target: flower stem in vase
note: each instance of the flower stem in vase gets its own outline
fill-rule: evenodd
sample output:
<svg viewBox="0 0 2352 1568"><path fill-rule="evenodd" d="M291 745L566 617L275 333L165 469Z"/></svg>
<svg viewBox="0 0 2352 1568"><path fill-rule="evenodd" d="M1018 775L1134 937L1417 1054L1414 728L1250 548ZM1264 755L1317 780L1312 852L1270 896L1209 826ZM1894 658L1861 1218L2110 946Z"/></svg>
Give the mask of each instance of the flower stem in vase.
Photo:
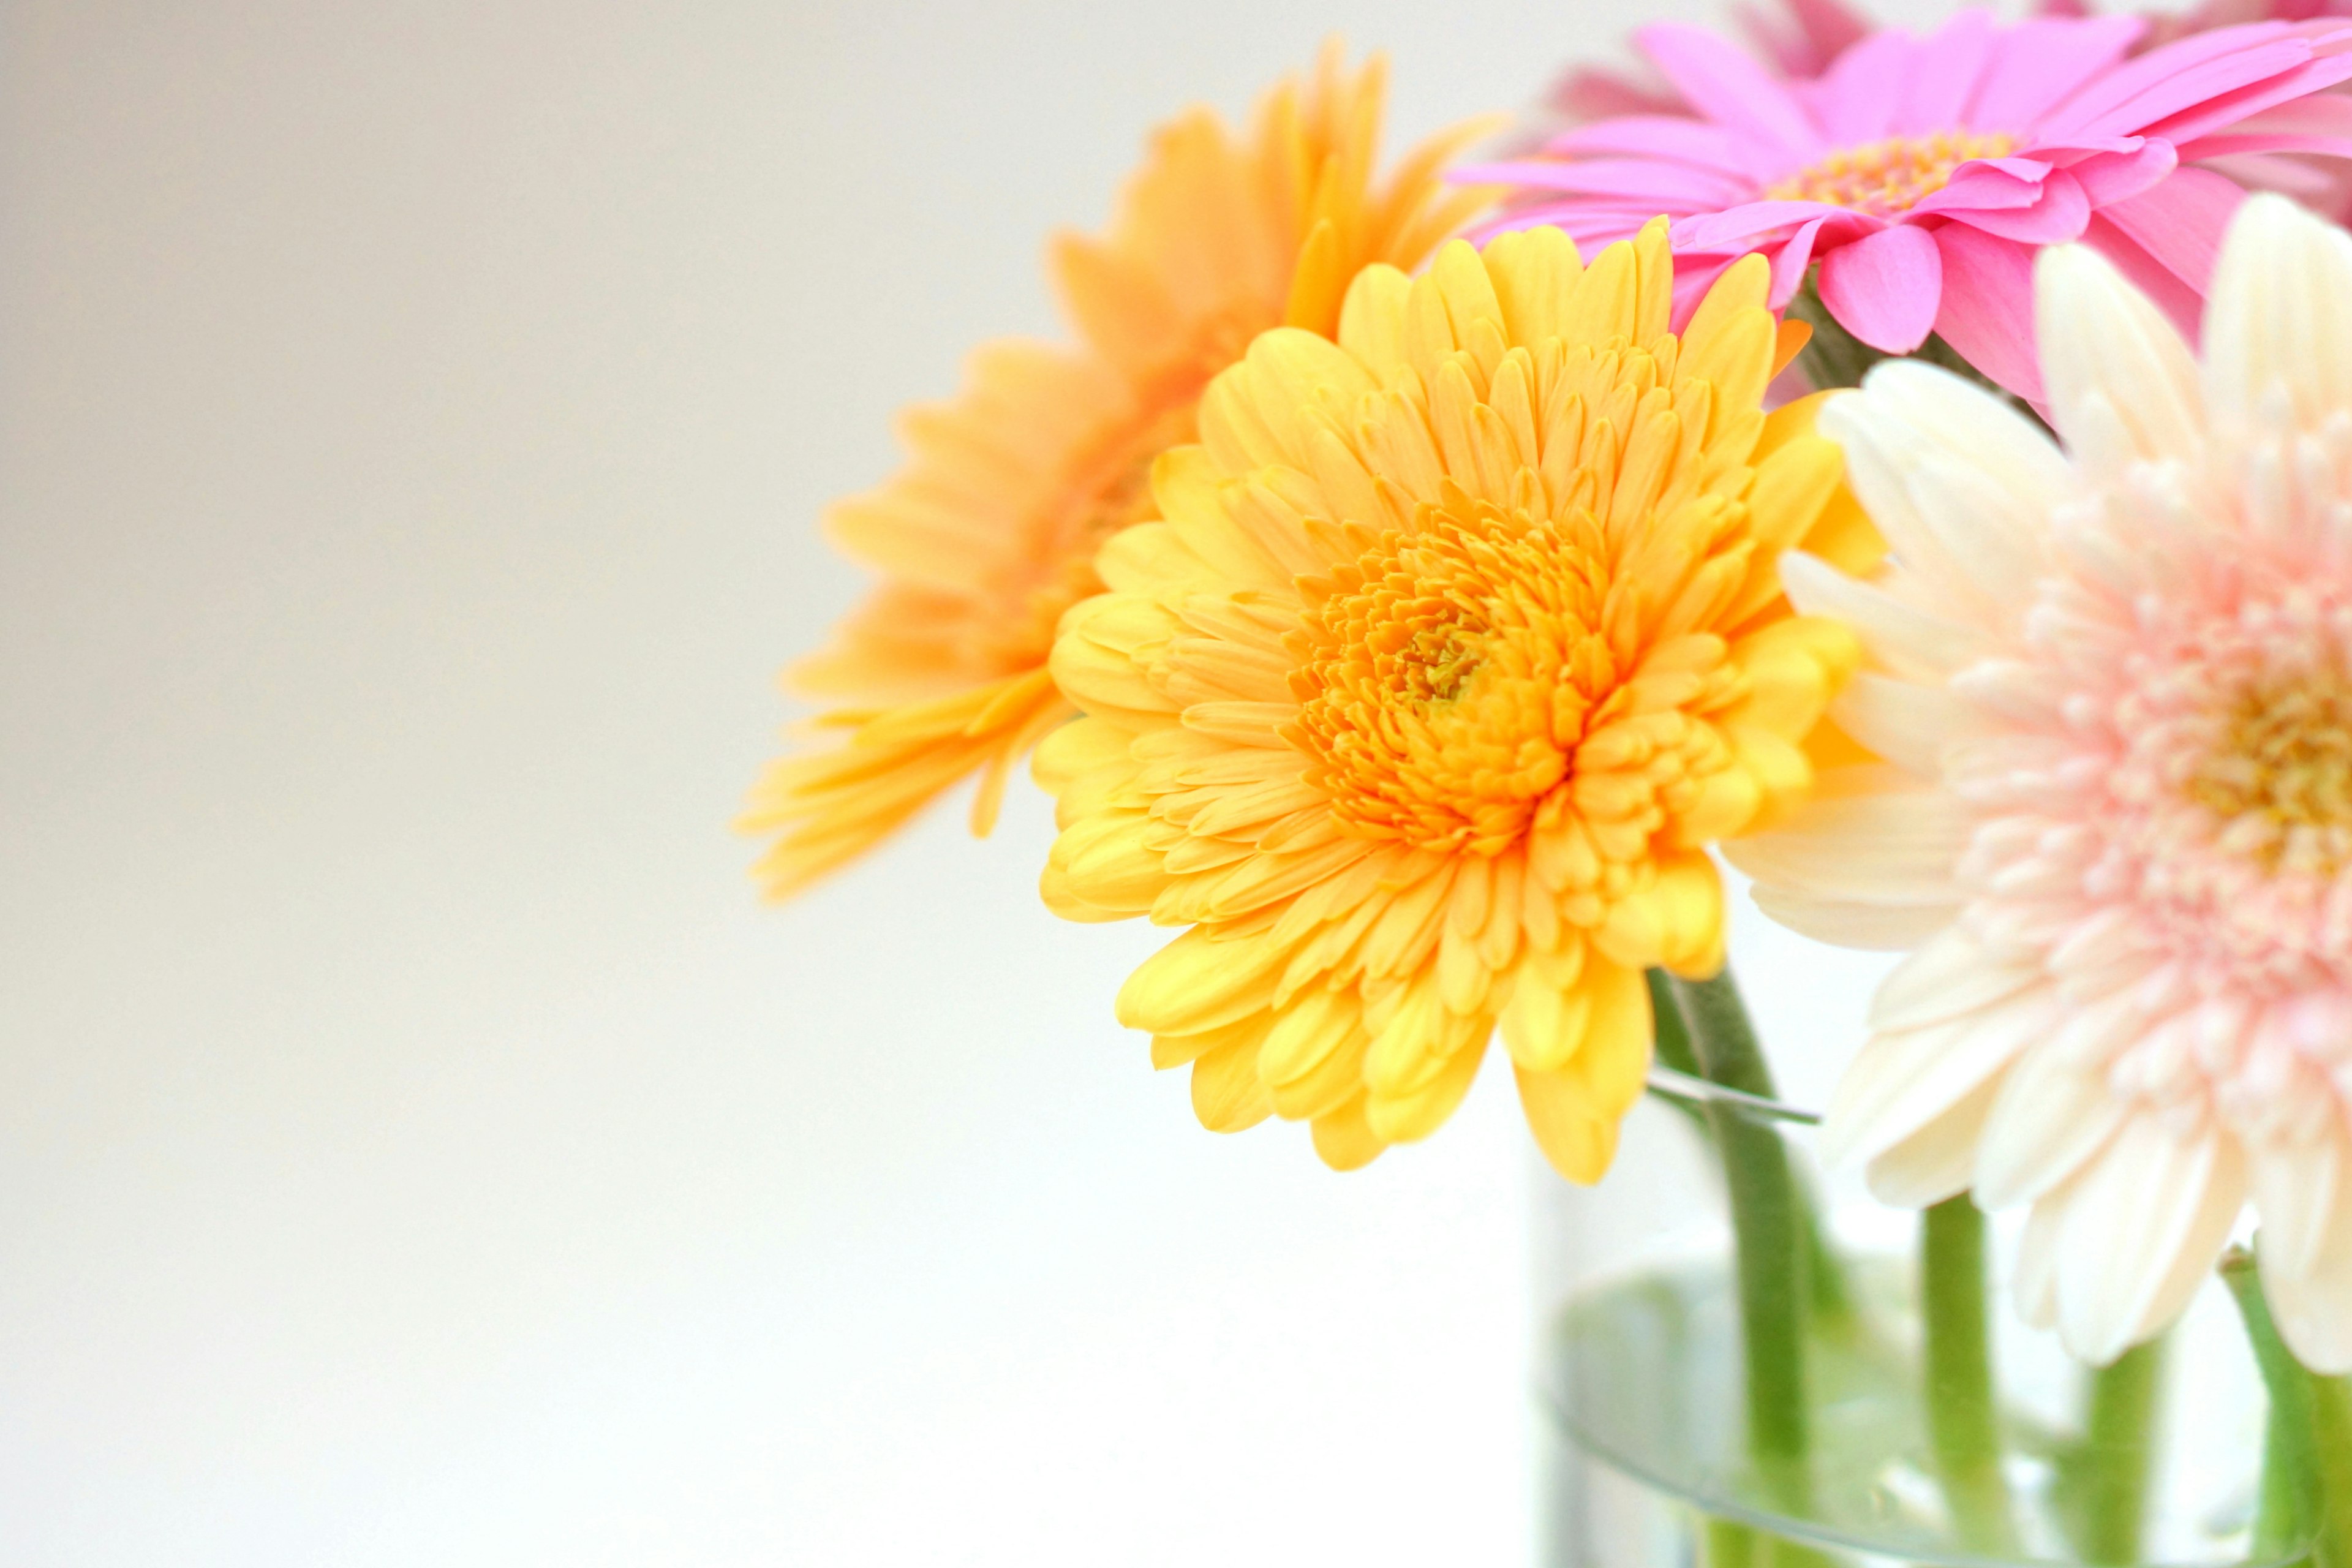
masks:
<svg viewBox="0 0 2352 1568"><path fill-rule="evenodd" d="M1810 1300L1804 1203L1778 1131L1739 1106L1716 1101L1706 1108L1725 1173L1735 1231L1750 1454L1779 1506L1802 1517L1810 1506L1810 1415L1807 1333ZM1735 983L1727 970L1709 981L1671 980L1671 988L1696 1060L1706 1080L1740 1092L1769 1098L1773 1084Z"/></svg>
<svg viewBox="0 0 2352 1568"><path fill-rule="evenodd" d="M2157 1403L2166 1354L2163 1340L2137 1346L2091 1375L2084 1440L2078 1452L2078 1549L2086 1563L2128 1564L2139 1561L2149 1481L2157 1447Z"/></svg>
<svg viewBox="0 0 2352 1568"><path fill-rule="evenodd" d="M1922 1216L1920 1287L1925 1334L1923 1403L1948 1505L1961 1539L1970 1550L1990 1555L2013 1555L2018 1540L2002 1465L2002 1436L1991 1363L1988 1319L1984 1216L1968 1194L1929 1207Z"/></svg>
<svg viewBox="0 0 2352 1568"><path fill-rule="evenodd" d="M2237 1301L2270 1402L2261 1494L2251 1554L2256 1561L2285 1556L2309 1541L2314 1568L2352 1568L2352 1394L2342 1379L2314 1375L2298 1362L2281 1338L2263 1292L2254 1254L2234 1247L2222 1262L2221 1272Z"/></svg>
<svg viewBox="0 0 2352 1568"><path fill-rule="evenodd" d="M1818 1330L1852 1327L1853 1297L1842 1263L1830 1243L1816 1195L1800 1178L1797 1194L1804 1236L1814 1329ZM1653 1006L1656 1058L1663 1066L1687 1078L1704 1079L1708 1077L1696 1055L1675 994L1673 978L1663 969L1653 968L1646 974ZM1702 1138L1712 1143L1712 1123L1707 1112L1691 1101L1674 1098L1667 1102L1690 1119ZM1769 1086L1773 1080L1759 1057L1758 1062L1759 1080Z"/></svg>

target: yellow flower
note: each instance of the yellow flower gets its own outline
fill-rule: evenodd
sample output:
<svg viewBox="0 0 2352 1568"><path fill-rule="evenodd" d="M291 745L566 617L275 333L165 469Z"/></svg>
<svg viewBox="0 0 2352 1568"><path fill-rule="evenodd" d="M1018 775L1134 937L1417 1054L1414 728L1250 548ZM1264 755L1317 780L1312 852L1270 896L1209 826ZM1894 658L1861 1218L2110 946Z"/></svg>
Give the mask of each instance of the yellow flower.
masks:
<svg viewBox="0 0 2352 1568"><path fill-rule="evenodd" d="M1669 331L1673 269L1662 223L1582 268L1572 242L1552 228L1446 246L1423 279L1376 265L1349 289L1335 340L1295 328L1265 332L1202 398L1200 443L1162 457L1151 478L1160 520L1128 529L1097 560L1109 591L1064 616L1051 668L1087 717L1049 737L1034 761L1063 825L1042 885L1050 907L1076 921L1145 915L1189 930L1133 973L1118 998L1121 1022L1151 1032L1157 1065L1192 1064L1194 1109L1210 1129L1233 1131L1273 1114L1311 1121L1321 1157L1343 1170L1436 1129L1461 1100L1499 1022L1535 1137L1562 1174L1589 1183L1603 1173L1651 1058L1647 966L1703 976L1722 962L1722 892L1706 845L1766 826L1805 795L1814 769L1804 747L1856 652L1841 626L1791 616L1779 590L1777 557L1790 545L1866 566L1880 546L1842 485L1838 449L1812 433L1813 401L1763 414L1764 387L1802 329L1775 330L1762 258L1742 260L1717 281L1679 340Z"/></svg>
<svg viewBox="0 0 2352 1568"><path fill-rule="evenodd" d="M910 410L900 426L910 463L880 489L834 506L825 523L841 549L888 574L831 647L787 671L789 687L840 704L814 720L815 729L848 731L843 742L771 763L738 826L777 839L755 870L772 896L784 897L866 849L959 780L984 769L971 820L977 834L992 826L1009 766L1071 712L1045 670L1056 620L1067 607L1101 588L1090 563L1100 542L1150 511L1148 472L1158 454L1192 437L1201 390L1263 331L1284 323L1329 332L1349 279L1371 260L1414 266L1484 203L1483 194L1444 185L1443 164L1484 127L1468 125L1424 142L1381 184L1373 181L1386 76L1380 58L1350 74L1328 47L1310 80L1286 79L1263 100L1251 135L1237 141L1212 111L1199 108L1160 131L1106 237L1061 237L1053 250L1057 283L1085 344L1076 352L1017 341L983 347L955 402Z"/></svg>

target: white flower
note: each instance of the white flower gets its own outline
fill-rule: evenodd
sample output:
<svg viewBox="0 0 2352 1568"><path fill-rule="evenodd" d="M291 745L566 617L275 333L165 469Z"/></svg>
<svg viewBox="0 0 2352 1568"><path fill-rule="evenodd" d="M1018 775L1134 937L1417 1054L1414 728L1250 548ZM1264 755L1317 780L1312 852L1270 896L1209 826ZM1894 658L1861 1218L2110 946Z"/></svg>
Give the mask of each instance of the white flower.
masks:
<svg viewBox="0 0 2352 1568"><path fill-rule="evenodd" d="M1832 713L1882 763L1825 772L1821 795L1780 831L1730 848L1769 912L1798 930L1848 945L1913 949L1874 999L1871 1037L1839 1088L1824 1134L1831 1157L1861 1161L1883 1199L1921 1206L1973 1187L1986 1207L2032 1206L2017 1281L2023 1311L2096 1363L2163 1330L2209 1272L2250 1202L2260 1217L2263 1275L2287 1341L2315 1369L2352 1371L2352 238L2276 196L2252 197L2231 224L2211 283L2201 365L2157 307L2084 247L2045 251L2036 272L2040 351L2063 453L2025 419L1961 380L1916 363L1885 364L1821 419L1847 454L1853 487L1890 543L1894 563L1866 583L1796 554L1782 568L1792 602L1856 626L1870 661Z"/></svg>

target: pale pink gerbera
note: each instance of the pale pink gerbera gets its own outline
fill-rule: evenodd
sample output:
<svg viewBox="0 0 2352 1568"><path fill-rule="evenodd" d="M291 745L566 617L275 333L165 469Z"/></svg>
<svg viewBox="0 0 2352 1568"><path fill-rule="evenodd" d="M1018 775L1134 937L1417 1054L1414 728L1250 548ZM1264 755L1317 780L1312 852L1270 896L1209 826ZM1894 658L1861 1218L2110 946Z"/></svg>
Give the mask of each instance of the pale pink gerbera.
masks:
<svg viewBox="0 0 2352 1568"><path fill-rule="evenodd" d="M2245 192L2234 180L2192 163L2215 157L2288 151L2352 157L2352 140L2305 125L2269 123L2314 93L2352 77L2352 23L2266 24L2212 30L2127 59L2144 24L2128 16L2000 23L1982 11L1961 11L1927 37L1884 30L1846 49L1818 79L1784 82L1727 41L1699 29L1663 23L1642 31L1637 41L1701 118L1638 114L1582 126L1549 142L1550 156L1467 169L1458 177L1520 185L1528 195L1496 227L1558 225L1588 248L1633 236L1650 216L1669 215L1676 253L1697 258L1677 286L1699 289L1719 264L1759 250L1773 258L1775 305L1793 297L1817 259L1822 302L1859 340L1890 353L1911 353L1934 331L1985 374L2038 402L2042 388L2031 349L2032 254L2042 246L2083 238L2107 256L2188 331L2192 330L2222 226Z"/></svg>
<svg viewBox="0 0 2352 1568"><path fill-rule="evenodd" d="M1884 760L1823 771L1819 795L1781 830L1733 847L1766 910L1797 929L1847 945L1915 948L1873 1001L1873 1034L1834 1098L1824 1138L1833 1157L1860 1160L1882 1198L1923 1206L1971 1187L1986 1206L2032 1205L2017 1280L2024 1310L2097 1363L2162 1330L2209 1272L2250 1199L2261 1220L2260 1263L2284 1333L2305 1363L2333 1373L2352 1370L2352 238L2276 195L2260 195L2233 220L2214 274L2201 363L2156 307L2086 247L2053 249L2038 264L2040 348L2061 449L1993 395L1916 361L1883 365L1821 416L1896 563L1865 583L1792 553L1782 574L1794 605L1853 624L1871 660L1832 711L1849 735Z"/></svg>

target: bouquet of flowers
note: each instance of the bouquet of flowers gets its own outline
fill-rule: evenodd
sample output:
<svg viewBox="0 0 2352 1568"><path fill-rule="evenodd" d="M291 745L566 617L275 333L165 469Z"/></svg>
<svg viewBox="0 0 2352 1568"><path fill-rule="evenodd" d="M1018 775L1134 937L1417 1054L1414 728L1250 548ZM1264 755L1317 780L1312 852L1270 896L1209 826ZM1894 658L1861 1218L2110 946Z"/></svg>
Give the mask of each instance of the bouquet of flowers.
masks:
<svg viewBox="0 0 2352 1568"><path fill-rule="evenodd" d="M1837 1559L2352 1563L2352 26L2302 0L2221 0L2182 17L1960 12L1924 37L1881 27L1828 0L1745 19L1751 47L1678 24L1642 30L1643 70L1579 69L1532 121L1469 124L1381 163L1383 67L1325 56L1267 95L1245 134L1197 110L1160 131L1106 235L1057 238L1051 261L1076 341L983 347L958 398L906 416L907 467L826 521L884 582L791 679L827 708L756 786L743 826L772 840L759 876L781 897L845 864L971 774L981 833L1022 761L1058 805L1042 897L1070 921L1148 919L1180 933L1125 982L1116 1007L1215 1131L1295 1121L1340 1172L1437 1131L1500 1037L1536 1146L1582 1198L1590 1253L1552 1321L1546 1388L1577 1448L1562 1470L1570 1559L1627 1563ZM1771 918L1819 942L1901 952L1823 1114L1786 1103L1726 964L1724 860Z"/></svg>

